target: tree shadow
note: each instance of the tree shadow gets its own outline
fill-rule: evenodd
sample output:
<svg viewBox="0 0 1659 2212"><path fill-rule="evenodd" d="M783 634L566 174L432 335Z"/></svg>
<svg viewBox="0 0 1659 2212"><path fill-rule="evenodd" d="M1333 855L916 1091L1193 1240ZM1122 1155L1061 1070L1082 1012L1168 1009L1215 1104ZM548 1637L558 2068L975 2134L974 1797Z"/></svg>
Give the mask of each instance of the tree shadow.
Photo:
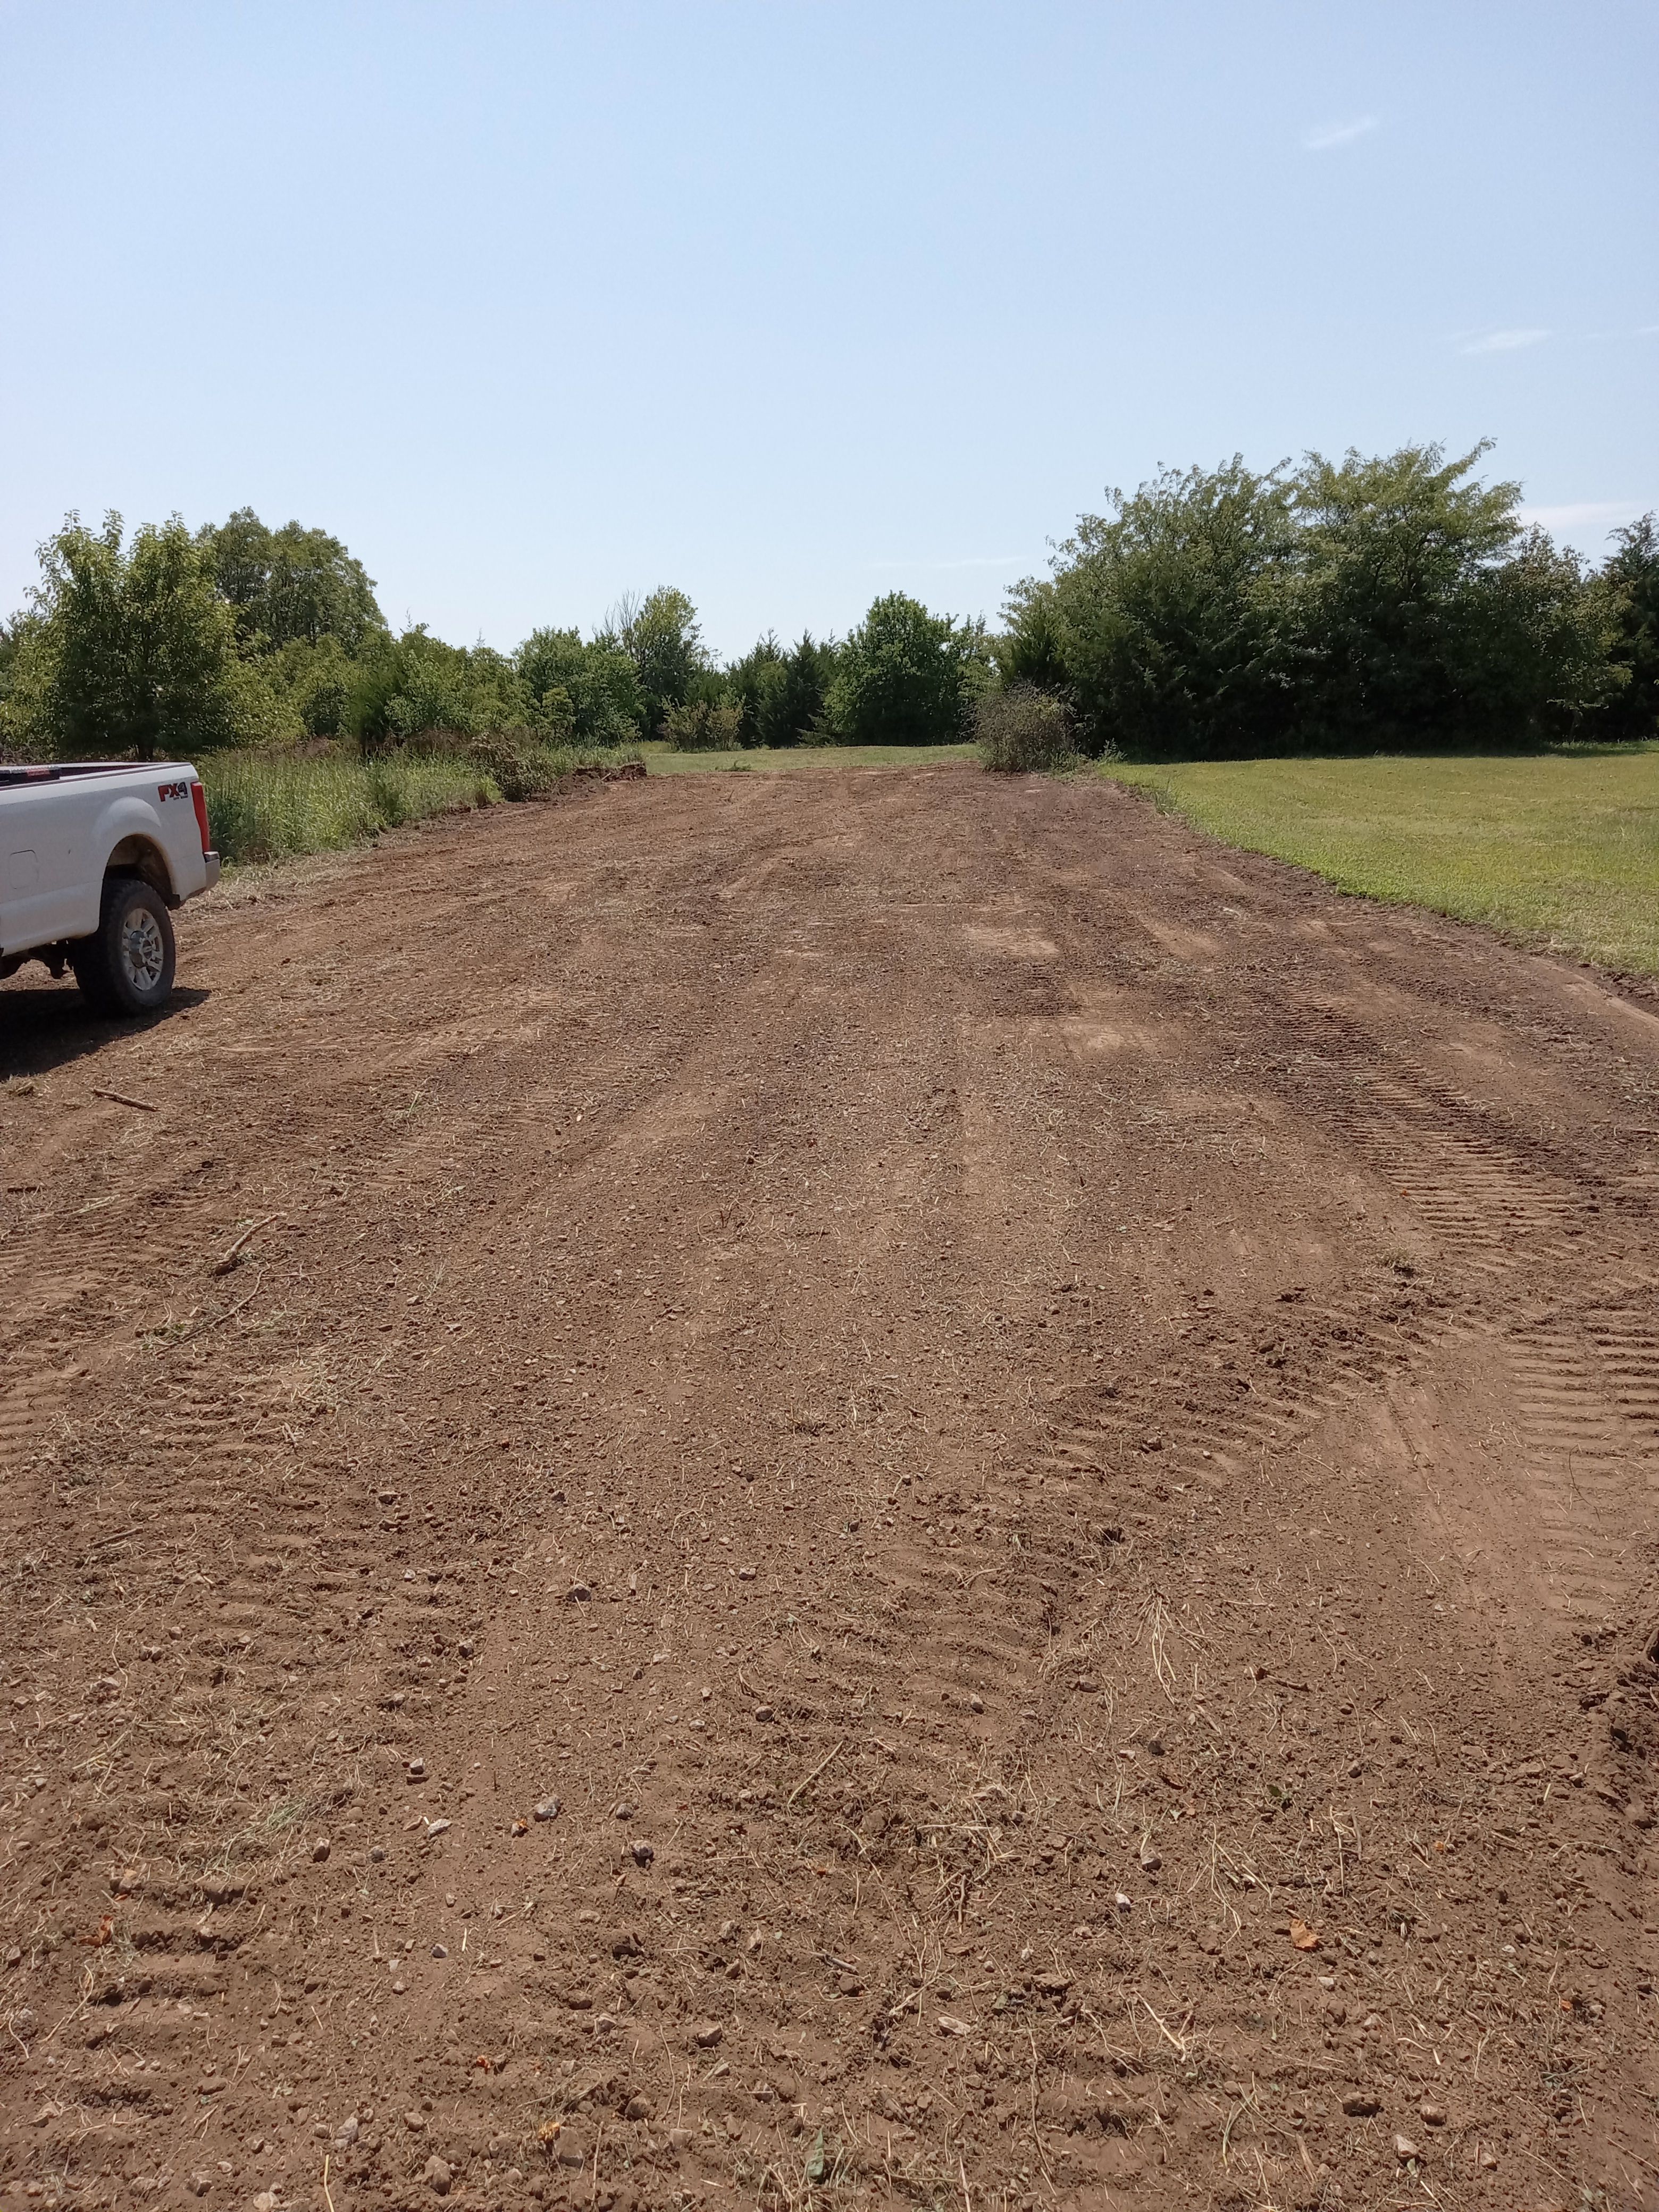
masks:
<svg viewBox="0 0 1659 2212"><path fill-rule="evenodd" d="M78 989L70 981L13 981L0 987L0 1080L36 1076L97 1054L108 1043L162 1025L175 1011L204 1005L210 994L204 989L175 987L166 1006L150 1016L112 1018L92 1013Z"/></svg>

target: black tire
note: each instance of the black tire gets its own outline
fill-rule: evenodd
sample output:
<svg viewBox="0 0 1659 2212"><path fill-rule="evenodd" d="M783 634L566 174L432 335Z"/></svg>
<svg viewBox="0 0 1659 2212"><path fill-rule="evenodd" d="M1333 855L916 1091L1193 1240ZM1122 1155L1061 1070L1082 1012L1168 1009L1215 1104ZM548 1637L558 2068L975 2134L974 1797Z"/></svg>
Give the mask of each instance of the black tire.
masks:
<svg viewBox="0 0 1659 2212"><path fill-rule="evenodd" d="M176 947L170 916L162 897L148 883L137 878L113 876L106 879L97 933L76 944L70 955L76 981L92 1008L109 1015L140 1015L155 1011L170 997L175 976Z"/></svg>

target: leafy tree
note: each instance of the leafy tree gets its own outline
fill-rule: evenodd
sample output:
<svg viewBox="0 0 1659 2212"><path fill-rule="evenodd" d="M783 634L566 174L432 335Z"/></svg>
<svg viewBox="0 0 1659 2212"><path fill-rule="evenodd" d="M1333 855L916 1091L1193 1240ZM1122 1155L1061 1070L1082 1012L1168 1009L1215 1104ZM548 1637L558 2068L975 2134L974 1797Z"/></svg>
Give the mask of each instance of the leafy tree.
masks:
<svg viewBox="0 0 1659 2212"><path fill-rule="evenodd" d="M460 648L431 637L422 624L386 643L362 665L343 715L345 727L366 750L441 732L465 736L525 726L532 720L529 691L509 659L488 647Z"/></svg>
<svg viewBox="0 0 1659 2212"><path fill-rule="evenodd" d="M1218 471L1165 471L1130 496L1111 492L1112 513L1080 518L1074 537L1059 549L1053 582L1018 586L1010 603L1019 672L1063 668L1091 751L1112 744L1149 755L1212 757L1275 750L1290 727L1292 641L1285 615L1294 578L1295 532L1290 490L1280 471L1256 475L1237 457Z"/></svg>
<svg viewBox="0 0 1659 2212"><path fill-rule="evenodd" d="M1601 571L1611 624L1610 659L1615 670L1624 672L1621 688L1608 704L1609 734L1631 738L1659 737L1659 519L1650 513L1614 534L1618 549Z"/></svg>
<svg viewBox="0 0 1659 2212"><path fill-rule="evenodd" d="M896 592L874 601L863 623L846 639L826 701L827 720L845 743L932 744L954 742L964 737L972 707L988 679L989 656L982 624L935 616L904 593Z"/></svg>
<svg viewBox="0 0 1659 2212"><path fill-rule="evenodd" d="M307 737L331 739L343 733L351 698L361 672L360 665L349 657L337 637L325 635L314 644L295 638L264 659L260 665L276 696Z"/></svg>
<svg viewBox="0 0 1659 2212"><path fill-rule="evenodd" d="M698 680L713 673L709 657L702 643L696 610L687 595L672 586L660 586L641 599L625 598L612 611L599 641L619 647L632 661L644 710L647 733L657 731L668 708L683 704L698 690Z"/></svg>
<svg viewBox="0 0 1659 2212"><path fill-rule="evenodd" d="M602 638L585 643L577 629L538 629L518 648L514 663L532 702L532 720L550 734L601 746L633 741L645 724L645 712L635 664L628 652Z"/></svg>
<svg viewBox="0 0 1659 2212"><path fill-rule="evenodd" d="M96 533L73 514L40 550L42 581L35 590L20 679L8 706L16 728L64 757L191 754L225 745L266 741L284 733L284 719L269 685L237 655L234 618L216 587L211 560L177 516L160 527L144 526L125 546L122 519L112 512Z"/></svg>
<svg viewBox="0 0 1659 2212"><path fill-rule="evenodd" d="M1052 579L1027 581L1012 595L1000 657L1006 677L1036 681L1075 702L1089 749L1115 745L1145 757L1227 757L1302 749L1525 742L1582 726L1608 692L1608 598L1593 589L1577 560L1519 522L1517 485L1471 480L1485 447L1449 461L1439 447L1421 445L1370 459L1351 451L1340 464L1310 453L1298 469L1253 473L1237 458L1217 471L1165 471L1103 517L1085 516L1057 556Z"/></svg>
<svg viewBox="0 0 1659 2212"><path fill-rule="evenodd" d="M315 646L324 636L336 637L347 654L356 657L386 631L372 580L340 541L321 529L308 529L293 520L273 532L251 508L244 507L220 526L205 526L198 537L211 557L220 589L235 612L238 636L245 647L279 647L296 640Z"/></svg>
<svg viewBox="0 0 1659 2212"><path fill-rule="evenodd" d="M1543 532L1525 533L1516 512L1521 486L1468 480L1486 445L1448 462L1439 446L1412 446L1370 459L1351 450L1340 465L1310 453L1292 480L1302 586L1295 612L1300 665L1308 673L1297 702L1302 742L1382 747L1448 737L1479 743L1539 738L1597 702L1602 690L1601 628L1575 556L1557 552Z"/></svg>

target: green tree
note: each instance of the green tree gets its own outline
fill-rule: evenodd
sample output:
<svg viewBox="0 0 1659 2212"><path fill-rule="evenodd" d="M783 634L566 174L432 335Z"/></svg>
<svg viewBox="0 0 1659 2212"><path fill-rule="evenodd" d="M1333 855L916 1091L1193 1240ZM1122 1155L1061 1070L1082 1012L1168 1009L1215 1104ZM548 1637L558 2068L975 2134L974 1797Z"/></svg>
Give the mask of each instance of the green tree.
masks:
<svg viewBox="0 0 1659 2212"><path fill-rule="evenodd" d="M331 739L343 734L350 701L361 672L361 664L350 658L337 638L325 634L314 644L295 638L262 659L259 666L281 702L307 737Z"/></svg>
<svg viewBox="0 0 1659 2212"><path fill-rule="evenodd" d="M726 670L726 684L730 702L739 710L742 742L751 746L766 746L780 742L774 733L778 720L774 703L781 694L786 680L785 658L775 634L769 632L749 653Z"/></svg>
<svg viewBox="0 0 1659 2212"><path fill-rule="evenodd" d="M1411 446L1380 458L1307 456L1299 468L1254 473L1237 457L1217 471L1165 471L1102 517L1085 516L1057 556L1051 579L1026 581L1012 595L999 659L1006 679L1036 682L1075 703L1088 749L1115 745L1141 757L1229 757L1296 750L1527 742L1584 726L1615 682L1608 663L1611 596L1585 576L1577 558L1520 523L1517 485L1473 477L1485 446L1449 461L1438 446Z"/></svg>
<svg viewBox="0 0 1659 2212"><path fill-rule="evenodd" d="M1164 471L1130 496L1111 492L1112 513L1080 517L1075 535L1058 550L1051 583L1027 581L1010 597L1011 634L1018 641L1014 672L1028 680L1063 669L1088 750L1115 745L1150 757L1215 757L1276 750L1291 726L1294 634L1285 613L1294 582L1296 535L1290 491L1280 470L1258 475L1237 458L1217 471Z"/></svg>
<svg viewBox="0 0 1659 2212"><path fill-rule="evenodd" d="M298 640L315 647L324 636L336 637L347 654L355 657L386 633L386 626L374 596L373 581L337 538L292 520L276 532L266 527L250 507L234 512L224 525L204 526L198 537L211 556L220 589L234 611L239 637L246 647L280 647Z"/></svg>
<svg viewBox="0 0 1659 2212"><path fill-rule="evenodd" d="M1605 564L1601 576L1610 625L1610 659L1615 670L1622 672L1621 688L1610 701L1607 717L1610 734L1632 738L1659 737L1659 519L1650 513L1614 534L1618 549Z"/></svg>
<svg viewBox="0 0 1659 2212"><path fill-rule="evenodd" d="M577 629L536 630L516 651L514 663L532 701L532 720L550 735L606 747L630 742L642 732L646 714L635 664L629 653L603 638L585 643Z"/></svg>
<svg viewBox="0 0 1659 2212"><path fill-rule="evenodd" d="M346 730L368 750L441 733L468 737L527 726L532 720L532 702L526 688L510 659L489 647L459 648L433 637L420 624L379 647L362 663L343 717Z"/></svg>
<svg viewBox="0 0 1659 2212"><path fill-rule="evenodd" d="M1558 552L1542 532L1524 531L1517 512L1522 487L1514 483L1482 483L1471 474L1489 447L1485 443L1449 461L1440 446L1411 446L1369 459L1351 450L1340 465L1310 453L1291 479L1300 569L1297 723L1301 743L1378 748L1437 741L1518 742L1545 736L1597 704L1606 688L1603 627L1575 555Z"/></svg>
<svg viewBox="0 0 1659 2212"><path fill-rule="evenodd" d="M620 647L633 662L648 735L657 732L667 708L683 705L695 696L706 695L713 665L702 642L695 608L687 595L672 586L660 586L641 599L626 598L613 610L599 638L602 644Z"/></svg>
<svg viewBox="0 0 1659 2212"><path fill-rule="evenodd" d="M833 640L817 641L808 632L782 657L782 678L769 700L762 743L781 746L821 742L828 735L827 719L829 694L839 665L839 649Z"/></svg>
<svg viewBox="0 0 1659 2212"><path fill-rule="evenodd" d="M896 592L878 599L842 646L826 702L827 720L844 743L930 744L956 742L966 735L972 708L988 678L990 658L982 625L933 615L919 602Z"/></svg>
<svg viewBox="0 0 1659 2212"><path fill-rule="evenodd" d="M177 516L161 526L142 526L125 546L121 517L111 513L101 532L92 532L74 514L40 550L43 580L35 590L23 678L9 705L25 734L64 757L191 754L225 745L268 741L287 731L283 713L268 684L238 656L232 611L217 590L211 559Z"/></svg>

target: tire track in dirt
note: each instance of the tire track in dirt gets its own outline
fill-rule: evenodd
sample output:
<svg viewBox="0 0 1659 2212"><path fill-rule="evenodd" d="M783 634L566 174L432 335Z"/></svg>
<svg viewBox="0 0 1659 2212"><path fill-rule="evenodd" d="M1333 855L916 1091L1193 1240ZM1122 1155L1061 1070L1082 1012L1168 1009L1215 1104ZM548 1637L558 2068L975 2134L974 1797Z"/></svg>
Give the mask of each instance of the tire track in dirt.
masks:
<svg viewBox="0 0 1659 2212"><path fill-rule="evenodd" d="M833 2175L844 2201L1315 2201L1332 2183L1381 2202L1399 2185L1398 2128L1444 2203L1622 2179L1646 2155L1633 1947L1647 1917L1639 1488L1656 1410L1643 1205L1609 1133L1632 1117L1639 1044L1610 1046L1572 983L1461 932L1407 927L1208 848L1104 791L945 775L647 787L436 830L334 869L314 912L299 892L211 922L191 1030L124 1040L121 1088L167 1079L167 1113L231 1161L218 1185L110 1210L113 1238L61 1209L6 1258L24 1300L52 1237L104 1300L62 1301L39 1399L15 1423L10 1572L32 1626L11 1822L6 2016L37 2015L0 2081L0 2177L88 2203L313 2195L326 2154L334 2203L432 2202L437 2157L453 2201L625 2206L799 2202ZM1504 1532L1534 1497L1579 1621L1508 1587L1499 1639L1446 1524ZM288 959L282 1044L252 1086L204 1044L251 1042L239 983ZM446 956L408 987L398 914L443 903ZM1462 1073L1448 975L1485 1000L1481 1097ZM243 1220L281 1205L285 1224L222 1282L202 1271ZM179 1328L134 1338L137 1247ZM120 1145L94 1164L100 1194L124 1188Z"/></svg>

